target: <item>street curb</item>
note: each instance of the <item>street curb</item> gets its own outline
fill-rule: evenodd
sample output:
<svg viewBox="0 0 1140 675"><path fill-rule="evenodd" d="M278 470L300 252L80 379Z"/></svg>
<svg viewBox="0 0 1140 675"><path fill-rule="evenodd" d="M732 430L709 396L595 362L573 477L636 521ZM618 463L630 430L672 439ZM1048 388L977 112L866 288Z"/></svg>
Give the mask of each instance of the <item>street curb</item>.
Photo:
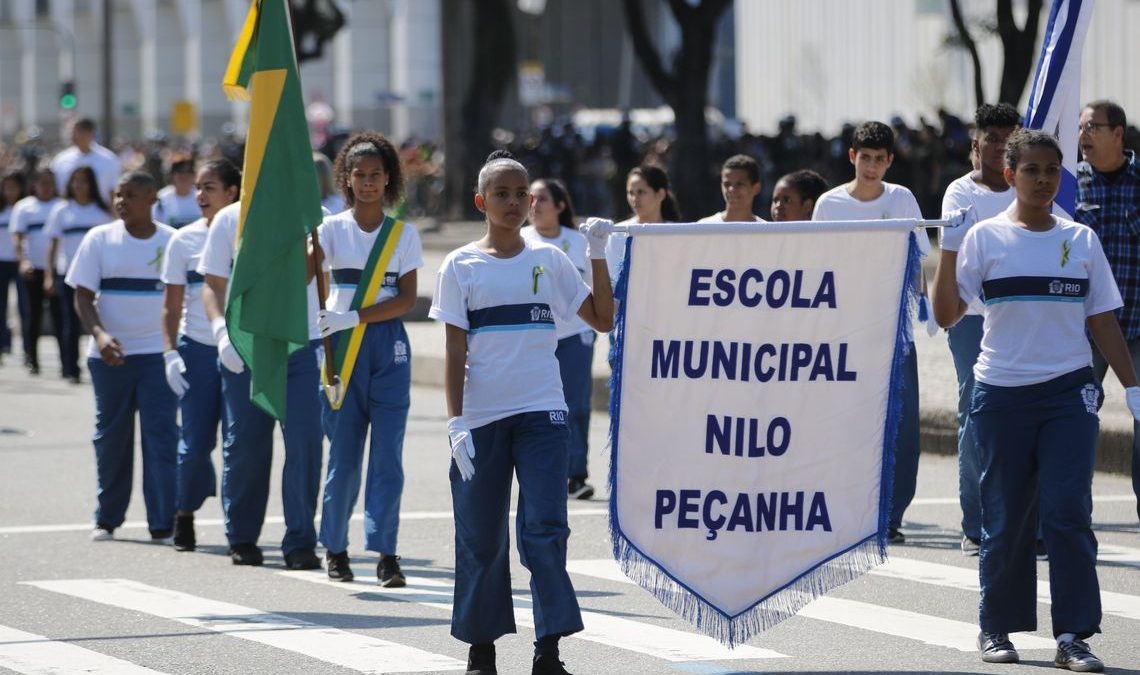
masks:
<svg viewBox="0 0 1140 675"><path fill-rule="evenodd" d="M928 454L957 456L957 434L956 411L947 409L923 410L920 414L921 451ZM1132 429L1101 428L1096 455L1095 471L1129 475L1131 470ZM412 355L412 384L442 388L444 379L444 360L442 356L426 355ZM593 380L592 410L608 413L609 399L608 377L594 375Z"/></svg>

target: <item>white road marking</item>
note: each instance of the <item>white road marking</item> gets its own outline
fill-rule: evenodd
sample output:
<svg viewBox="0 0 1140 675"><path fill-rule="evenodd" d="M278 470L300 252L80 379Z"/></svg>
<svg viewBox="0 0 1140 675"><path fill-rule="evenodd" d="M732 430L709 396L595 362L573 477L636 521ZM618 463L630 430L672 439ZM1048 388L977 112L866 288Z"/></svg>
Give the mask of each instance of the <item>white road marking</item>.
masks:
<svg viewBox="0 0 1140 675"><path fill-rule="evenodd" d="M0 667L26 675L65 675L79 673L86 675L162 675L161 671L152 670L132 663L62 641L0 625Z"/></svg>
<svg viewBox="0 0 1140 675"><path fill-rule="evenodd" d="M975 624L922 614L875 604L824 596L816 599L799 611L800 616L849 626L884 634L915 640L931 645L946 647L965 652L975 652L978 629ZM615 560L569 560L567 566L569 572L623 583L634 584L621 571ZM1055 648L1055 641L1020 632L1014 641L1018 648L1024 650Z"/></svg>
<svg viewBox="0 0 1140 675"><path fill-rule="evenodd" d="M465 670L466 664L456 659L396 643L229 603L217 601L123 579L79 579L24 582L30 586L111 606L143 613L304 655L324 662L366 673L411 673Z"/></svg>
<svg viewBox="0 0 1140 675"><path fill-rule="evenodd" d="M706 636L613 616L596 611L582 610L584 630L568 637L572 639L581 639L674 662L740 660L781 658L787 656L774 651L745 645L730 649ZM404 570L409 576L408 586L402 589L382 589L374 585L348 584L329 580L324 572L300 573L294 572L280 573L286 577L334 587L353 593L395 598L451 612L452 606L453 586L449 583L415 576L415 571ZM528 597L514 596L514 611L516 624L533 628L532 605Z"/></svg>

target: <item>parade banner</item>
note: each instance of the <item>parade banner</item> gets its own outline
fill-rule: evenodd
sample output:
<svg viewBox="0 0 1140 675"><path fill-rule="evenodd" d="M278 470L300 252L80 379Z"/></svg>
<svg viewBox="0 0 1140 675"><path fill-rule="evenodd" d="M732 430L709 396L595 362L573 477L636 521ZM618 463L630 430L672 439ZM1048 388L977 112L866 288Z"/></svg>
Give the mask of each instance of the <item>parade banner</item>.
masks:
<svg viewBox="0 0 1140 675"><path fill-rule="evenodd" d="M810 601L885 561L894 446L901 409L902 366L916 288L919 256L912 221L631 226L616 294L619 303L611 394L610 524L615 556L626 575L707 634L732 647L791 616Z"/></svg>

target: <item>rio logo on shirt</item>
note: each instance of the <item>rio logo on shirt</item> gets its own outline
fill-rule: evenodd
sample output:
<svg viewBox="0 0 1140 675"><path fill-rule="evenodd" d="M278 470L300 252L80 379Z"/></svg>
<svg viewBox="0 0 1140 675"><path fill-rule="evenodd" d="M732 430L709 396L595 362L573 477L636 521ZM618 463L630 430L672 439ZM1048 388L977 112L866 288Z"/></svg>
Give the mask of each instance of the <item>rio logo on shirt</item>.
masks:
<svg viewBox="0 0 1140 675"><path fill-rule="evenodd" d="M531 308L530 313L531 320L534 324L539 322L548 323L553 322L553 312L547 307L536 305Z"/></svg>

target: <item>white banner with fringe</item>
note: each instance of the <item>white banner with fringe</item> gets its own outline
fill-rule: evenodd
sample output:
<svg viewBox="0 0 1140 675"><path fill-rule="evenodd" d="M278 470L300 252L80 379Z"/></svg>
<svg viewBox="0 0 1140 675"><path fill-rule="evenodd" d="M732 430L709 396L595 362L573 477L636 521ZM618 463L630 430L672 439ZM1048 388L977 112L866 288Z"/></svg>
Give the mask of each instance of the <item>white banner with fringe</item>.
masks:
<svg viewBox="0 0 1140 675"><path fill-rule="evenodd" d="M735 645L791 616L810 601L885 561L895 434L901 409L901 369L919 267L913 220L817 223L630 226L618 290L619 307L611 398L610 524L615 556L626 574L675 612L724 644Z"/></svg>

